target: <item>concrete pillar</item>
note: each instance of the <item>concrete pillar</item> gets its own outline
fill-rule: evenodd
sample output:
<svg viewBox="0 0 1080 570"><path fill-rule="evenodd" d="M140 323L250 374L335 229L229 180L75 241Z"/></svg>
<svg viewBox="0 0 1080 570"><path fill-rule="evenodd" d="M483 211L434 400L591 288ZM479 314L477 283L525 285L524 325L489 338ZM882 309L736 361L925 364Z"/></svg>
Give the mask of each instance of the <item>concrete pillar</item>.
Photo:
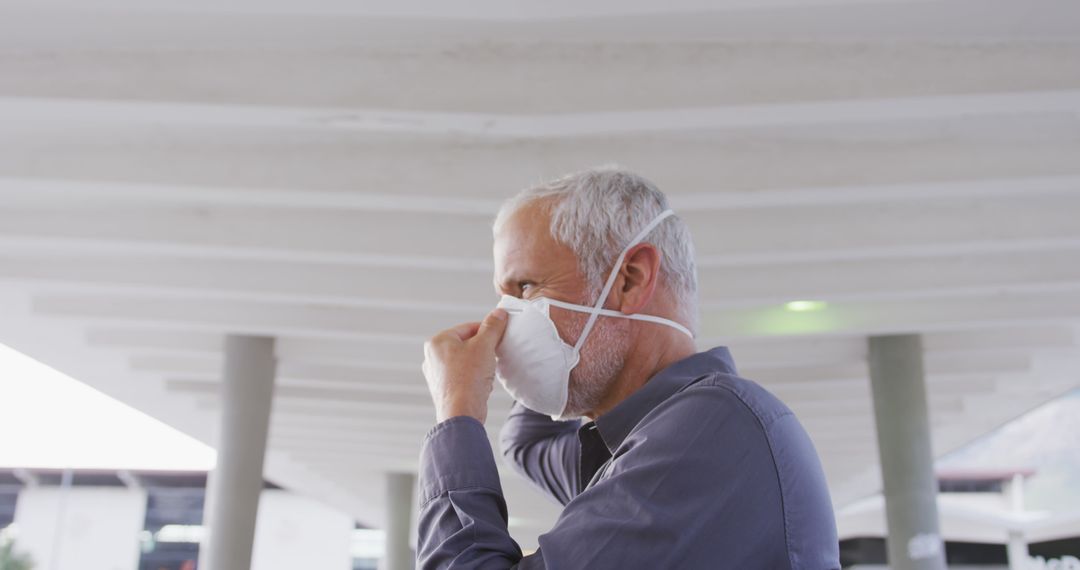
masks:
<svg viewBox="0 0 1080 570"><path fill-rule="evenodd" d="M1012 529L1008 531L1007 555L1010 570L1025 570L1029 565L1030 554L1025 535L1022 530ZM1020 514L1024 512L1024 475L1016 472L1006 488L1006 496L1012 513Z"/></svg>
<svg viewBox="0 0 1080 570"><path fill-rule="evenodd" d="M413 570L415 563L415 557L410 540L412 524L413 506L416 478L414 473L387 473L386 522L385 528L386 546L383 570Z"/></svg>
<svg viewBox="0 0 1080 570"><path fill-rule="evenodd" d="M73 470L69 468L64 470L62 475L59 501L56 512L56 522L55 529L64 529L67 512L67 504L73 482ZM60 563L63 546L64 532L55 532L53 539L50 567L51 570L55 570L61 567Z"/></svg>
<svg viewBox="0 0 1080 570"><path fill-rule="evenodd" d="M235 335L228 335L225 340L225 358L221 398L221 416L218 434L217 463L209 478L207 500L204 510L205 540L200 551L200 570L250 570L252 550L258 506L263 484L263 469L273 395L276 365L273 338Z"/></svg>
<svg viewBox="0 0 1080 570"><path fill-rule="evenodd" d="M942 570L946 569L944 547L940 534L936 499L938 488L933 466L929 416L920 335L894 335L869 338L869 364L879 451L883 478L888 528L887 547L890 568L897 570Z"/></svg>

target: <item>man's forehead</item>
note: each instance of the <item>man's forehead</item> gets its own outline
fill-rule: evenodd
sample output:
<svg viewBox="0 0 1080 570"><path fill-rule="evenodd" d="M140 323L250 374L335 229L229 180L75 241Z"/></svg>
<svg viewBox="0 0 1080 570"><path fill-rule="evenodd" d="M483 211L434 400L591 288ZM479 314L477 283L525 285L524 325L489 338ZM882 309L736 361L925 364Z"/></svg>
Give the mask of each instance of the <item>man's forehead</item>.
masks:
<svg viewBox="0 0 1080 570"><path fill-rule="evenodd" d="M495 235L493 253L497 275L513 270L522 260L539 254L554 241L550 234L547 211L534 203L530 203L513 212L502 224Z"/></svg>
<svg viewBox="0 0 1080 570"><path fill-rule="evenodd" d="M541 204L534 202L525 205L513 212L501 225L495 236L495 254L497 258L502 254L512 254L517 255L526 254L533 250L548 247L554 244L554 240L551 235L549 222L550 214Z"/></svg>
<svg viewBox="0 0 1080 570"><path fill-rule="evenodd" d="M493 250L495 271L494 278L496 286L504 285L511 281L534 280L542 277L543 272L565 270L563 266L576 267L576 259L571 249L554 239L550 230L550 214L544 204L533 202L522 207L509 216L496 233Z"/></svg>
<svg viewBox="0 0 1080 570"><path fill-rule="evenodd" d="M550 238L550 223L551 215L547 200L534 200L518 207L503 220L495 237L511 238L519 240L524 239L531 239Z"/></svg>

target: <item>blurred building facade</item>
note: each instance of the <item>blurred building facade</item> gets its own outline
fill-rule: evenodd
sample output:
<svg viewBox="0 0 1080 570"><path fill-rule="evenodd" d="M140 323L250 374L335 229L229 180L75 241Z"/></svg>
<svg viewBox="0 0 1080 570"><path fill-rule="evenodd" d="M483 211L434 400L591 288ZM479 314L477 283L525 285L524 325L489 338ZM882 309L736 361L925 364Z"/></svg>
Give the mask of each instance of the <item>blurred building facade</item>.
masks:
<svg viewBox="0 0 1080 570"><path fill-rule="evenodd" d="M201 542L205 539L202 523L207 473L201 472L74 470L0 468L0 530L4 539L14 541L16 552L29 557L37 570L83 568L118 570L196 570ZM253 568L260 570L293 570L300 568L351 570L375 570L383 552L382 531L360 528L349 515L324 504L266 483L262 492L253 551Z"/></svg>

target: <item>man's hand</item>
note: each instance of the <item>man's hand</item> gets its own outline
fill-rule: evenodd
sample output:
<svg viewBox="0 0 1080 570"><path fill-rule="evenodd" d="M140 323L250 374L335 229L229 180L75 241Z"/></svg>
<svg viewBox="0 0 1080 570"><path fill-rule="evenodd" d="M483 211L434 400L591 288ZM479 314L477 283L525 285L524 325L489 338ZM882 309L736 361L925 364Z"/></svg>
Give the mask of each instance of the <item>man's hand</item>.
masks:
<svg viewBox="0 0 1080 570"><path fill-rule="evenodd" d="M488 398L493 388L495 372L495 350L504 333L508 316L503 309L495 309L481 322L465 323L446 330L431 338L424 346L425 359L422 368L435 405L437 423L458 416L471 416L483 423L486 419Z"/></svg>

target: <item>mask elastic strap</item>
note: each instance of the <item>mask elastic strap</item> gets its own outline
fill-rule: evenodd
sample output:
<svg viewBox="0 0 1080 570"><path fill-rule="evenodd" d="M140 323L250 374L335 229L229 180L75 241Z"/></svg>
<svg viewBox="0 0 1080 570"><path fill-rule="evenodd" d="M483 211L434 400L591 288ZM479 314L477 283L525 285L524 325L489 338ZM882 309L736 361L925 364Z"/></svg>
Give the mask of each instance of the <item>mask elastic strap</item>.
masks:
<svg viewBox="0 0 1080 570"><path fill-rule="evenodd" d="M579 351L597 319L618 274L622 263L629 250L638 244L657 226L665 219L675 213L669 209L662 212L634 237L619 255L601 293L592 310L589 318L574 348L575 353Z"/></svg>
<svg viewBox="0 0 1080 570"><path fill-rule="evenodd" d="M677 322L653 315L635 314L627 314L614 310L602 309L598 312L601 316L616 317L662 324L676 329L693 339L694 335L690 330ZM593 308L564 302L552 299L546 299L550 305L570 310L592 313Z"/></svg>

